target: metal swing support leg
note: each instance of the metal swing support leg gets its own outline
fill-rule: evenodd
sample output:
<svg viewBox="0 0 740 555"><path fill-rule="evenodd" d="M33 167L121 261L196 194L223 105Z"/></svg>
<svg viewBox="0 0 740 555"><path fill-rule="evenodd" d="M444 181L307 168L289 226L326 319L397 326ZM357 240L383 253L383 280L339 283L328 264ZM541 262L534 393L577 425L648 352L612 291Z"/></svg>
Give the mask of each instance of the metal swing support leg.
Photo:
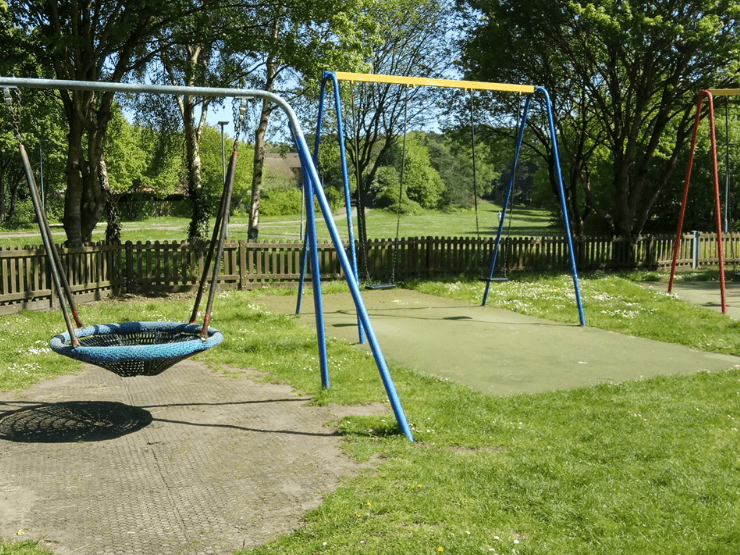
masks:
<svg viewBox="0 0 740 555"><path fill-rule="evenodd" d="M414 441L413 435L399 398L387 364L374 331L357 282L354 278L351 263L344 249L336 224L333 219L330 208L308 150L304 136L294 132L294 138L302 165L309 172L309 179L306 184L306 200L309 248L312 257L314 298L316 310L316 324L319 337L319 349L322 379L322 384L328 389L328 363L326 359L326 338L324 328L323 310L318 260L313 203L314 195L318 202L345 275L362 325L364 330L399 427L409 440Z"/></svg>
<svg viewBox="0 0 740 555"><path fill-rule="evenodd" d="M339 83L334 73L326 71L323 76L320 98L313 158L314 167L318 169L318 161L323 121L324 105L325 105L327 84L330 80L333 86L335 110L337 117L337 130L342 171L346 212L349 243L349 256L353 273L347 275L354 278L355 282L359 284L359 276L352 216L351 195L345 144L343 119ZM306 251L308 246L307 237L304 241L296 314L300 314L303 289L305 279L307 258ZM365 344L365 334L361 320L358 315L358 323L359 343ZM304 170L304 183L309 179Z"/></svg>
<svg viewBox="0 0 740 555"><path fill-rule="evenodd" d="M41 199L24 145L19 141L19 151L29 187L36 217L38 221L40 232L46 253L51 275L58 294L61 308L72 346L79 346L80 342L74 333L74 328L70 315L70 310L79 329L84 326L79 314L57 250L51 233L51 229L42 206Z"/></svg>
<svg viewBox="0 0 740 555"><path fill-rule="evenodd" d="M583 307L574 249L562 176L552 105L548 91L544 87L536 86L534 92L542 94L548 118L548 123L552 147L552 152L560 200L572 274L576 300L579 316L580 325L586 327L586 322ZM494 272L503 231L505 218L513 188L516 168L518 164L528 112L531 104L532 97L530 94L526 100L518 132L513 166L500 221L497 236L482 303L486 305Z"/></svg>
<svg viewBox="0 0 740 555"><path fill-rule="evenodd" d="M727 314L726 286L725 275L725 266L719 185L719 175L717 155L717 147L713 95L710 90L702 90L699 94L688 167L686 177L675 242L668 288L668 292L672 292L680 248L682 231L688 197L689 188L694 159L704 95L707 97L710 117L710 133L712 153L715 214L718 244L717 245L721 298L721 308L723 314Z"/></svg>
<svg viewBox="0 0 740 555"><path fill-rule="evenodd" d="M196 322L200 305L213 259L214 251L218 250L214 267L214 273L209 294L208 307L204 320L210 321L210 314L213 302L213 297L217 288L218 271L220 267L225 238L228 234L228 222L236 169L237 155L236 149L234 149L230 161L219 206L209 247L190 319L191 324ZM204 335L209 322L204 322Z"/></svg>
<svg viewBox="0 0 740 555"><path fill-rule="evenodd" d="M307 269L308 259L308 223L303 234L303 243L301 255L300 274L295 313L297 315L301 315L303 294ZM309 179L306 171L304 169L303 174L302 190L303 189L303 209L305 212L305 200L307 196L306 191L307 184Z"/></svg>

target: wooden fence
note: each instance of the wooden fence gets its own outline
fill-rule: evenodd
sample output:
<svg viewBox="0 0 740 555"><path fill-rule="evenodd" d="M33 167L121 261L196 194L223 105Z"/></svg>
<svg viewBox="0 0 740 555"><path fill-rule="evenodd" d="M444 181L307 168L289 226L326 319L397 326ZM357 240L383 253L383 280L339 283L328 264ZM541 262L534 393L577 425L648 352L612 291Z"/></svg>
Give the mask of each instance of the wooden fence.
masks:
<svg viewBox="0 0 740 555"><path fill-rule="evenodd" d="M164 241L117 245L99 243L77 248L59 248L71 288L79 302L101 299L111 294L188 292L197 288L208 246ZM358 244L359 273L376 281L398 280L473 272L487 273L494 246L494 239L422 237L393 240L370 240L366 246L367 264L363 264L363 250ZM226 243L218 287L224 289L248 289L272 282L290 283L299 280L302 244L290 242L270 242L250 243L239 241ZM43 247L23 248L0 248L0 314L15 312L22 308L41 310L58 306ZM675 236L646 236L631 242L613 238L580 238L574 242L578 270L639 268L665 270L670 267ZM570 270L570 263L566 239L561 237L507 237L502 240L498 268L505 266L508 271ZM717 266L718 262L717 235L692 233L682 236L678 265L680 269ZM338 257L332 243L319 244L321 279L336 279L343 276ZM740 233L724 236L726 265L736 264L740 255Z"/></svg>

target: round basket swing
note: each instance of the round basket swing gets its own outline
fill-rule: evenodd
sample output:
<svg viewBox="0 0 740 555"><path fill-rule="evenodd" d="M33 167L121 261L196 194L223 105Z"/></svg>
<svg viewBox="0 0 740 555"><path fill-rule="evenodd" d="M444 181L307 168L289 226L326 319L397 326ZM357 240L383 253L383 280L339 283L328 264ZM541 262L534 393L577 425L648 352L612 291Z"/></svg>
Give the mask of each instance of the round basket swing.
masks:
<svg viewBox="0 0 740 555"><path fill-rule="evenodd" d="M59 302L68 330L50 339L50 347L55 353L101 367L123 377L158 375L180 361L220 344L224 337L220 331L209 326L228 226L229 212L236 168L238 133L231 156L212 237L210 242L191 317L189 323L158 321L136 321L85 326L80 318L62 262L56 247L19 129L20 99L17 103L17 109L13 110L13 99L9 89L5 89L4 97L14 123L21 157L53 282L59 294ZM209 294L203 325L195 323L213 258L216 251L211 277ZM245 107L243 103L240 112L243 121ZM78 328L71 323L73 317Z"/></svg>

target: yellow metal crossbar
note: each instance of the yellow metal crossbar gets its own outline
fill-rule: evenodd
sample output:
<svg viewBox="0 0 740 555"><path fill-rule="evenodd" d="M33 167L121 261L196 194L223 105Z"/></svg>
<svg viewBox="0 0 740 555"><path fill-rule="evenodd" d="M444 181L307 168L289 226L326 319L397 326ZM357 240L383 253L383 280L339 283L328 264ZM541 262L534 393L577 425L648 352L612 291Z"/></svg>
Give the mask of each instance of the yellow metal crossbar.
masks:
<svg viewBox="0 0 740 555"><path fill-rule="evenodd" d="M375 74L366 74L346 72L334 72L338 80L408 85L409 86L430 86L450 88L455 88L467 90L487 90L507 92L514 92L522 94L531 94L535 92L535 87L530 85L521 85L468 81L460 80L442 79L422 78Z"/></svg>
<svg viewBox="0 0 740 555"><path fill-rule="evenodd" d="M714 96L736 96L740 95L740 89L709 89L709 92Z"/></svg>

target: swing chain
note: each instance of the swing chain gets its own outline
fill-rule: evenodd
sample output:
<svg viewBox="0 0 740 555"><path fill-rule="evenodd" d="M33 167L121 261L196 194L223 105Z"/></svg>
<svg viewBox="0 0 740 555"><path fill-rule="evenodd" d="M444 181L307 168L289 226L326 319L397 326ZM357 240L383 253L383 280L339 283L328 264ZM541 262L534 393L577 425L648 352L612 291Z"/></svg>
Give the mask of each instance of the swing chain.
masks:
<svg viewBox="0 0 740 555"><path fill-rule="evenodd" d="M354 136L351 141L354 147L355 171L357 203L359 242L364 269L365 281L367 286L373 281L369 271L368 254L369 248L366 243L367 239L366 225L362 195L361 181L362 177L359 165L359 147L360 127L355 108L354 84L351 80L349 84L350 90L350 97L352 120L352 126L354 130ZM362 221L362 229L359 229Z"/></svg>
<svg viewBox="0 0 740 555"><path fill-rule="evenodd" d="M234 149L236 151L240 135L242 131L246 132L248 128L247 107L247 98L235 98L235 101L239 101L238 109L235 104L233 107L233 113L235 132Z"/></svg>
<svg viewBox="0 0 740 555"><path fill-rule="evenodd" d="M5 87L3 90L4 101L10 115L17 140L21 143L22 137L20 129L21 119L21 89ZM12 90L15 90L15 102L14 102Z"/></svg>

